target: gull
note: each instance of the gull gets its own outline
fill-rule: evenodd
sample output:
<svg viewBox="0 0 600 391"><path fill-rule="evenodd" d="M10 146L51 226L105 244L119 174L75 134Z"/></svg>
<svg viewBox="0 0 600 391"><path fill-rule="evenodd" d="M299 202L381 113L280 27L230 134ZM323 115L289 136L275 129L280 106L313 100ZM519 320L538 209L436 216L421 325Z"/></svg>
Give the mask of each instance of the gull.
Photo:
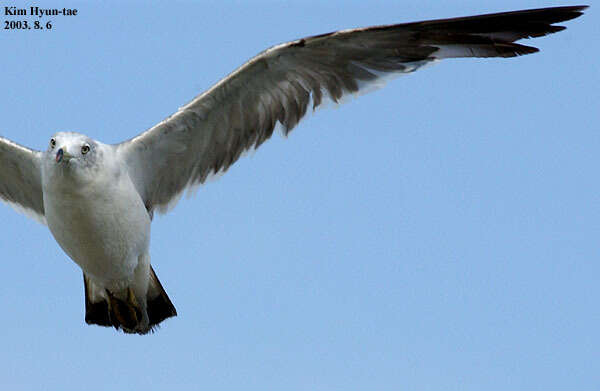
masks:
<svg viewBox="0 0 600 391"><path fill-rule="evenodd" d="M76 132L57 132L50 139L46 151L36 151L0 137L0 199L46 225L62 249L83 271L86 323L112 327L127 333L146 334L155 330L162 321L178 314L152 268L149 251L151 224L155 212L164 213L176 204L184 192L202 184L212 175L225 172L245 151L257 148L272 135L278 125L286 136L305 115L309 106L314 110L327 99L337 103L341 98L379 85L386 76L410 73L430 63L447 58L478 57L513 57L538 52L537 48L515 42L522 39L545 36L566 29L554 24L581 16L586 6L566 6L344 30L300 39L275 46L262 52L161 122L137 136L118 144L108 145Z"/></svg>

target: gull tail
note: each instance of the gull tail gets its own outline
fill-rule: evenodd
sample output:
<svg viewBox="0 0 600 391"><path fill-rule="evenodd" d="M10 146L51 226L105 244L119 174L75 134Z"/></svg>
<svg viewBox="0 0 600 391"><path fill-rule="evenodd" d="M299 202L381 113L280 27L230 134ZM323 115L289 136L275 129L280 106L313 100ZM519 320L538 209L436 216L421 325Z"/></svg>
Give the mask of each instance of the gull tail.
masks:
<svg viewBox="0 0 600 391"><path fill-rule="evenodd" d="M152 267L150 267L150 279L147 297L147 310L149 321L149 326L152 327L156 326L165 319L176 316L177 312L175 308L161 284Z"/></svg>
<svg viewBox="0 0 600 391"><path fill-rule="evenodd" d="M147 334L159 325L163 320L177 315L176 310L151 266L150 269L150 276L148 288L144 303L136 297L131 287L117 293L112 292L97 285L84 273L85 307L85 320L87 324L94 324L107 327L113 326L116 330L120 329L127 333Z"/></svg>

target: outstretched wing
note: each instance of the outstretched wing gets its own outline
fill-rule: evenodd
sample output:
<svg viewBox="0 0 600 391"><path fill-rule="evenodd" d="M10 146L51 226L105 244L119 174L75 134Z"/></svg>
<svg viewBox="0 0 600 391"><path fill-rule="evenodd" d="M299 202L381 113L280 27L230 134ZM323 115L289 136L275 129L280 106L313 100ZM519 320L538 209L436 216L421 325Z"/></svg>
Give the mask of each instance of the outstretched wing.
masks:
<svg viewBox="0 0 600 391"><path fill-rule="evenodd" d="M272 47L252 59L204 93L197 97L168 118L140 135L117 146L120 157L127 162L132 179L150 211L156 208L163 212L178 199L180 194L187 188L204 182L209 174L226 171L246 150L258 147L271 136L277 123L282 124L285 135L293 129L304 115L311 100L314 110L326 97L336 102L345 94L358 92L387 74L412 72L427 63L439 59L458 57L511 57L538 52L537 48L514 43L523 38L538 37L561 31L565 27L552 24L579 17L586 6L571 6L519 11L340 31L306 38Z"/></svg>
<svg viewBox="0 0 600 391"><path fill-rule="evenodd" d="M43 198L41 179L41 152L35 151L19 145L7 139L0 137L0 200L7 202L17 210L25 213L40 222L46 224L44 211Z"/></svg>

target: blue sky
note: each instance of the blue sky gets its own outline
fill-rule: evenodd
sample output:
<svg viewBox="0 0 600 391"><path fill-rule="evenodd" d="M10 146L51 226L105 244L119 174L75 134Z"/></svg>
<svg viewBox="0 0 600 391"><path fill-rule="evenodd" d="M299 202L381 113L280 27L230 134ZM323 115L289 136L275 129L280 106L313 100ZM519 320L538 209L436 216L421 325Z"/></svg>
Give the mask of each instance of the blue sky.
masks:
<svg viewBox="0 0 600 391"><path fill-rule="evenodd" d="M600 385L599 234L600 208L597 51L600 22L593 6L584 17L568 23L566 32L526 43L541 47L541 53L508 60L452 60L394 80L383 89L309 116L286 140L277 136L233 166L225 175L206 184L167 215L154 218L151 262L179 313L154 334L140 338L85 324L81 270L60 250L47 228L1 204L0 244L3 252L0 291L1 324L0 383L12 390L51 389L144 389L345 390L466 390L597 389ZM35 3L47 7L77 7L77 17L53 17L53 31L2 31L1 135L32 148L45 149L50 136L57 130L78 131L108 143L119 142L151 127L267 46L336 29L574 3L530 1L421 1L235 2Z"/></svg>

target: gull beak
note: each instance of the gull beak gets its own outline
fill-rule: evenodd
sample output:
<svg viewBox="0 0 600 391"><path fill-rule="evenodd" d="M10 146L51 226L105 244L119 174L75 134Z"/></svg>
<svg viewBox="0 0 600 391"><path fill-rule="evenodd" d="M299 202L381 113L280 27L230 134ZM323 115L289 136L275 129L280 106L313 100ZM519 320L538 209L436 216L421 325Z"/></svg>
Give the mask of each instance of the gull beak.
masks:
<svg viewBox="0 0 600 391"><path fill-rule="evenodd" d="M61 148L57 151L55 159L57 163L59 163L63 161L68 162L69 162L70 159L74 157L74 156L67 152L66 149L62 148Z"/></svg>

